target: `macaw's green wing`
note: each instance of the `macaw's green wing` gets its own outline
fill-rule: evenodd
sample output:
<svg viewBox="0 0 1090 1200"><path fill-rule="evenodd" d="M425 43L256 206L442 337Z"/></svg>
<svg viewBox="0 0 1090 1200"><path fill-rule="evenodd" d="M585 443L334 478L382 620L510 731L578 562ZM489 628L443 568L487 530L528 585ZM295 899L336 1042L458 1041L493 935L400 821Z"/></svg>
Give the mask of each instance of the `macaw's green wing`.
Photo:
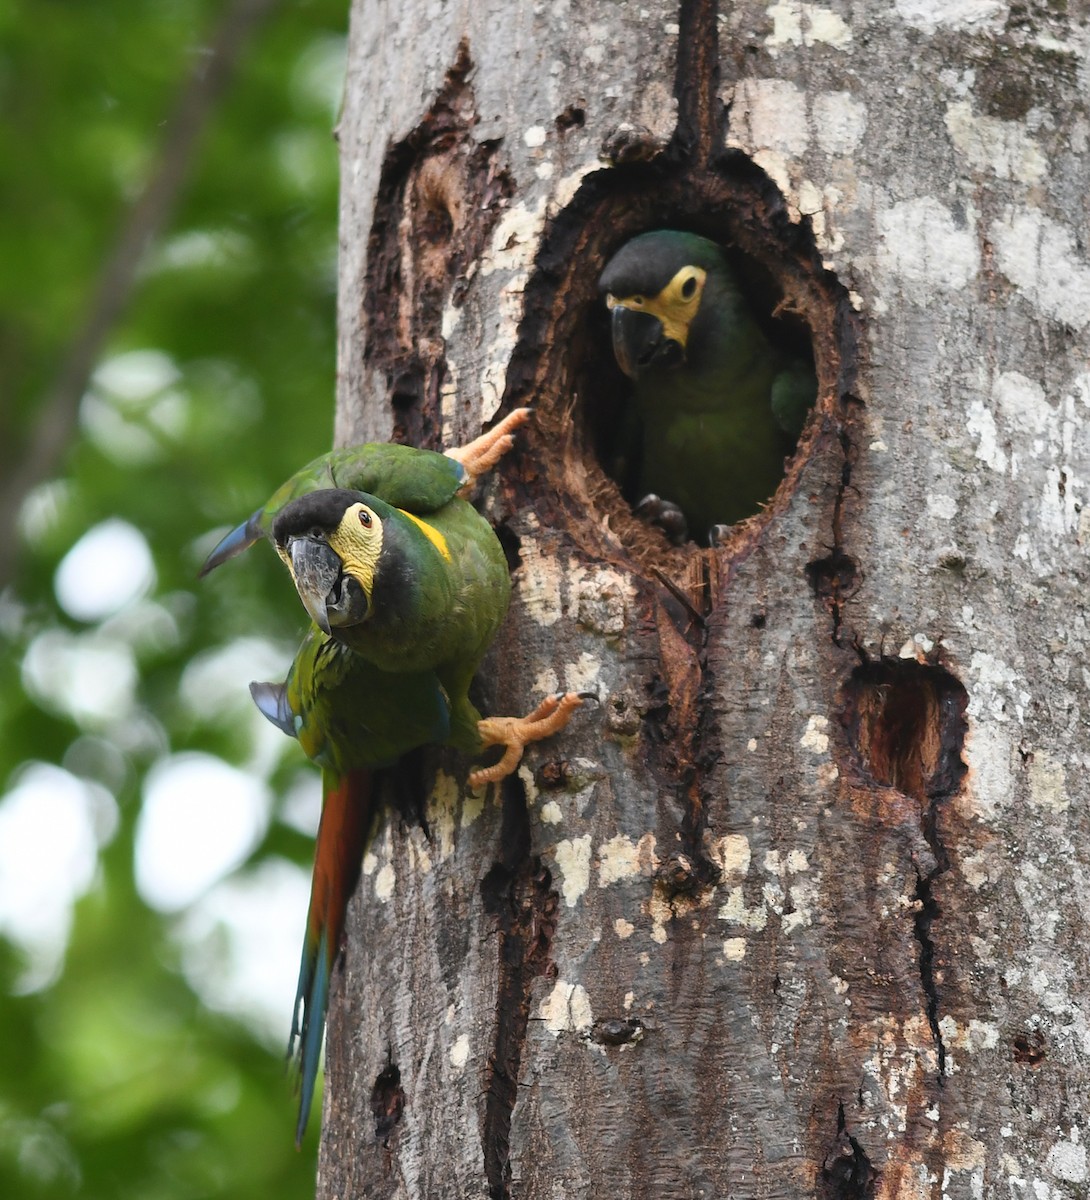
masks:
<svg viewBox="0 0 1090 1200"><path fill-rule="evenodd" d="M392 764L407 752L425 744L444 744L451 732L451 703L435 671L390 672L379 668L312 626L299 648L284 683L252 682L250 693L262 714L287 735L297 738L308 757L326 769L342 775L358 769L374 769Z"/></svg>
<svg viewBox="0 0 1090 1200"><path fill-rule="evenodd" d="M381 499L391 506L421 515L437 511L452 499L468 479L465 468L454 459L440 453L394 444L373 443L332 452L326 457L333 484L322 482L319 487L333 486L368 493ZM292 497L303 494L298 490Z"/></svg>
<svg viewBox="0 0 1090 1200"><path fill-rule="evenodd" d="M288 503L314 491L333 488L364 492L378 497L392 506L418 514L426 514L437 510L450 501L467 481L465 469L459 462L441 453L388 443L369 443L328 452L308 464L277 490L262 511L268 518L262 529L267 532L276 514Z"/></svg>
<svg viewBox="0 0 1090 1200"><path fill-rule="evenodd" d="M813 370L803 363L799 362L779 372L774 379L771 390L771 405L774 418L783 431L796 438L800 435L808 415L814 404L816 396L816 379Z"/></svg>
<svg viewBox="0 0 1090 1200"><path fill-rule="evenodd" d="M264 507L255 511L246 521L229 532L216 546L200 568L201 577L269 534L275 517L286 504L313 491L336 488L365 492L380 498L392 506L419 515L424 515L438 510L451 500L468 479L465 469L459 462L443 454L394 444L369 443L328 452L306 465L279 488Z"/></svg>

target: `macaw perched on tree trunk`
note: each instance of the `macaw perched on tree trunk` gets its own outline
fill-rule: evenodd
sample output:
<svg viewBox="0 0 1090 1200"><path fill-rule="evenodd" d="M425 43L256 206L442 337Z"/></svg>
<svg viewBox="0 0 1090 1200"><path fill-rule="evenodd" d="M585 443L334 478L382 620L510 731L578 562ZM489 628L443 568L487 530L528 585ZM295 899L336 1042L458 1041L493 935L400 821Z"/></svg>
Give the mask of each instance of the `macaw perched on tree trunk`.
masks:
<svg viewBox="0 0 1090 1200"><path fill-rule="evenodd" d="M811 365L774 347L753 318L722 248L706 238L680 231L659 230L634 237L615 254L600 276L599 287L610 310L613 348L618 365L635 383L635 402L642 429L630 439L632 461L624 466L638 507L678 542L754 514L771 497L782 478L785 456L791 454L816 395L816 382Z"/></svg>
<svg viewBox="0 0 1090 1200"><path fill-rule="evenodd" d="M472 756L495 744L505 747L500 761L469 774L471 788L498 781L515 770L525 746L563 729L582 699L573 693L547 698L528 718L482 718L467 696L470 683L506 612L510 591L509 566L490 524L457 494L512 446L512 430L526 420L528 410L519 410L475 442L446 456L399 446L370 446L318 460L278 491L271 502L221 542L206 565L209 570L268 532L288 568L314 624L300 647L284 684L254 683L250 689L261 712L286 733L298 738L306 754L323 768L323 809L317 839L312 891L289 1047L298 1045L302 1091L295 1139L302 1140L312 1101L332 972L340 948L347 905L358 880L363 851L376 815L374 772L424 744L450 745ZM366 480L384 496L344 486L309 488L335 472L340 479Z"/></svg>

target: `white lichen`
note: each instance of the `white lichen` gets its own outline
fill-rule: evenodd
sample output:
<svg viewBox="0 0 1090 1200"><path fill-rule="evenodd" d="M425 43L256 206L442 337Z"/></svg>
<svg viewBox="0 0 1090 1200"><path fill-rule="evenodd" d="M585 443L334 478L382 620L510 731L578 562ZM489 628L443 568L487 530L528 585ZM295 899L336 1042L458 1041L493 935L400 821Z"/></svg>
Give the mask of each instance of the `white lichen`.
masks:
<svg viewBox="0 0 1090 1200"><path fill-rule="evenodd" d="M589 1031L594 1020L588 994L582 985L569 983L562 979L558 979L549 994L539 1005L539 1014L546 1028L554 1037L569 1031L582 1032Z"/></svg>
<svg viewBox="0 0 1090 1200"><path fill-rule="evenodd" d="M766 10L773 23L772 33L766 37L765 44L774 55L782 48L789 46L810 46L820 43L845 51L853 41L851 29L842 17L831 8L799 0L777 0Z"/></svg>
<svg viewBox="0 0 1090 1200"><path fill-rule="evenodd" d="M991 227L991 238L995 246L997 265L1004 275L1045 315L1081 331L1090 321L1090 265L1080 258L1073 231L1032 208L1012 208Z"/></svg>
<svg viewBox="0 0 1090 1200"><path fill-rule="evenodd" d="M745 937L732 937L724 940L723 950L724 958L727 962L738 962L745 958L747 944Z"/></svg>
<svg viewBox="0 0 1090 1200"><path fill-rule="evenodd" d="M469 1058L470 1042L467 1034L461 1034L452 1045L449 1055L450 1063L455 1069L460 1071L465 1065Z"/></svg>
<svg viewBox="0 0 1090 1200"><path fill-rule="evenodd" d="M827 732L829 725L828 719L824 716L815 714L809 717L806 728L798 742L801 747L815 754L824 754L828 751L829 739Z"/></svg>
<svg viewBox="0 0 1090 1200"><path fill-rule="evenodd" d="M561 566L555 557L544 555L537 540L528 540L523 543L521 554L521 564L515 576L517 594L532 621L546 627L555 624L561 617L563 610Z"/></svg>
<svg viewBox="0 0 1090 1200"><path fill-rule="evenodd" d="M637 842L624 835L618 835L601 844L597 854L599 887L605 887L618 881L642 875L651 875L658 864L655 848L656 840L654 834L646 833Z"/></svg>
<svg viewBox="0 0 1090 1200"><path fill-rule="evenodd" d="M377 899L384 903L388 902L393 894L396 881L396 874L392 863L387 862L378 872L375 878L375 894Z"/></svg>
<svg viewBox="0 0 1090 1200"><path fill-rule="evenodd" d="M935 197L925 196L892 205L878 216L878 245L879 286L888 304L902 297L921 306L933 305L935 291L955 292L965 288L979 271L979 248L971 212L958 217Z"/></svg>
<svg viewBox="0 0 1090 1200"><path fill-rule="evenodd" d="M554 850L554 858L562 876L561 890L567 907L574 907L588 889L590 880L591 848L591 835L587 834L573 839L565 839L557 843Z"/></svg>
<svg viewBox="0 0 1090 1200"><path fill-rule="evenodd" d="M1037 183L1046 174L1047 162L1045 154L1022 123L975 114L969 101L960 100L948 106L945 118L947 130L956 149L965 157L972 168L1029 185Z"/></svg>

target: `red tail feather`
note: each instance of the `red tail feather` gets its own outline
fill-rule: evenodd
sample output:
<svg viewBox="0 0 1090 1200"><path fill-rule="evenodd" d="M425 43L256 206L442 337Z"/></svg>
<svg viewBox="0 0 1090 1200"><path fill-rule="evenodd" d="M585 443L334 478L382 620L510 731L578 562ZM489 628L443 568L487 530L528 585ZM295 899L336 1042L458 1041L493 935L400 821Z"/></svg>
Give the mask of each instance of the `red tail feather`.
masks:
<svg viewBox="0 0 1090 1200"><path fill-rule="evenodd" d="M293 1053L297 1036L300 1040L301 1097L296 1136L297 1145L305 1130L314 1090L332 972L340 949L347 906L359 879L363 853L373 816L373 777L370 771L355 771L342 777L323 772L324 801L316 844L309 913L288 1054Z"/></svg>

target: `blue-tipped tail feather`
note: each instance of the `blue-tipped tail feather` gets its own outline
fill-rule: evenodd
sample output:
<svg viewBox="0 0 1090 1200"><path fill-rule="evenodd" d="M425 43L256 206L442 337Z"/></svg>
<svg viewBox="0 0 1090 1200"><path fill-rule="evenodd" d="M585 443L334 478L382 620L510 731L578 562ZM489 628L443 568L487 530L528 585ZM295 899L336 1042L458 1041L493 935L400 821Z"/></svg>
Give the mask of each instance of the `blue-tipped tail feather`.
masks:
<svg viewBox="0 0 1090 1200"><path fill-rule="evenodd" d="M298 1056L301 1094L296 1131L296 1145L300 1145L312 1106L333 969L340 950L348 902L358 883L364 848L372 820L372 773L361 770L338 776L329 771L323 772L323 809L318 831L309 912L288 1049L289 1056Z"/></svg>
<svg viewBox="0 0 1090 1200"><path fill-rule="evenodd" d="M311 948L309 936L304 945L288 1049L289 1057L295 1057L297 1038L300 1079L300 1099L295 1138L297 1148L301 1144L310 1115L318 1068L328 1001L328 994L333 956L329 952L326 932L322 931L316 947Z"/></svg>

